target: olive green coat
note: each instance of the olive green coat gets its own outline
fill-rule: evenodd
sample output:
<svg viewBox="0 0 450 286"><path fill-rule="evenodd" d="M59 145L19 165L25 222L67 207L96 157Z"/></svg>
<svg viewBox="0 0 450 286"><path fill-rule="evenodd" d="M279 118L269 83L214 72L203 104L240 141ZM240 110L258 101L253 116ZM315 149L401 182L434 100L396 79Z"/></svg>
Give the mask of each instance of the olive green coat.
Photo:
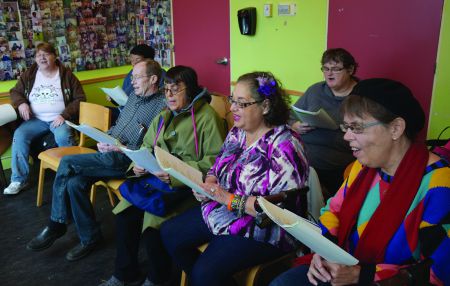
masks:
<svg viewBox="0 0 450 286"><path fill-rule="evenodd" d="M156 145L178 157L191 166L206 174L214 163L216 157L219 152L226 134L226 130L224 122L217 114L211 106L206 102L204 98L200 98L194 102L190 108L175 115L169 110L162 111L152 122L144 138L143 145L153 153L153 146L161 120L163 121L163 126L156 141ZM166 220L180 213L195 204L194 196L189 199L184 201L170 213L164 217L160 217L146 212L144 216L143 231L148 227L158 228ZM198 144L198 157L196 154L193 123L191 113L193 106L194 110L194 116L196 125ZM116 214L127 208L132 204L123 199L113 211ZM170 177L171 187L180 187L184 185L174 177Z"/></svg>

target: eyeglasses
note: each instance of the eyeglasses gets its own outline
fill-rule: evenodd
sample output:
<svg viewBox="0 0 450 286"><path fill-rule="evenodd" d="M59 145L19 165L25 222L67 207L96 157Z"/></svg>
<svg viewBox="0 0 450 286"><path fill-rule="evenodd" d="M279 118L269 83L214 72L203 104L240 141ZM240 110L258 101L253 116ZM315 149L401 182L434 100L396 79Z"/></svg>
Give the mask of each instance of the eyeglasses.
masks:
<svg viewBox="0 0 450 286"><path fill-rule="evenodd" d="M249 106L259 103L263 102L263 100L261 100L250 102L241 102L233 100L233 99L230 95L227 99L230 104L235 104L239 107L237 108L243 109Z"/></svg>
<svg viewBox="0 0 450 286"><path fill-rule="evenodd" d="M333 67L329 68L331 67L322 66L321 69L322 72L329 72L331 71L333 73L338 73L344 70L346 68L342 67Z"/></svg>
<svg viewBox="0 0 450 286"><path fill-rule="evenodd" d="M139 75L135 76L131 75L130 80L131 78L131 82L136 81L139 79L150 76L148 75Z"/></svg>
<svg viewBox="0 0 450 286"><path fill-rule="evenodd" d="M178 94L185 90L187 88L183 88L179 90L178 91L178 87L175 87L171 88L165 88L163 89L165 93L169 93L169 91L172 96L173 94L173 96Z"/></svg>
<svg viewBox="0 0 450 286"><path fill-rule="evenodd" d="M357 134L362 134L366 128L378 125L384 124L383 122L375 121L377 122L365 123L366 124L360 123L354 123L348 124L346 123L340 124L340 128L343 133L347 132L349 129L352 133Z"/></svg>

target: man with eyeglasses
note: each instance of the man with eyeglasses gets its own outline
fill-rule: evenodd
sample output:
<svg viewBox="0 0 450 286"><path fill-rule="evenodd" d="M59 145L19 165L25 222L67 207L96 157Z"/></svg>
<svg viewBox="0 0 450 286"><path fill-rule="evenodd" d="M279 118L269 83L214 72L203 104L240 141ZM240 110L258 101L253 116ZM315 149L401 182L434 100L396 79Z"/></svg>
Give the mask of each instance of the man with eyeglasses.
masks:
<svg viewBox="0 0 450 286"><path fill-rule="evenodd" d="M329 49L324 52L321 61L321 69L325 80L315 84L308 88L304 95L294 105L301 109L314 112L322 108L327 112L337 125L342 122L339 110L342 102L345 97L351 93L358 80L355 76L356 70L358 65L352 55L347 51L341 48ZM333 195L339 188L342 183L343 172L348 164L354 160L350 149L347 143L343 140L343 136L339 129L335 130L314 127L305 122L296 121L292 118L291 125L294 130L301 134L306 146L307 156L311 166L315 169L318 174L322 188L324 198L327 199Z"/></svg>
<svg viewBox="0 0 450 286"><path fill-rule="evenodd" d="M117 146L99 142L97 145L99 152L91 154L70 155L62 158L54 181L51 214L49 223L40 233L27 244L28 250L41 251L51 246L54 241L66 233L66 227L71 215L81 242L67 253L66 259L70 261L76 261L91 253L99 244L102 239L100 228L95 218L95 213L89 198L90 187L94 182L101 180L125 177L131 161ZM144 60L134 66L132 74L132 83L134 90L130 95L128 100L116 123L107 133L129 149L136 150L140 148L147 128L152 120L165 106L164 95L160 93L158 87L161 75L161 66L153 60Z"/></svg>
<svg viewBox="0 0 450 286"><path fill-rule="evenodd" d="M129 59L132 66L133 67L138 63L144 60L149 59L153 60L155 56L155 51L152 47L145 44L139 44L132 48L130 51ZM132 76L133 68L127 75L123 81L122 88L128 97L133 91ZM114 123L117 119L123 107L120 106L116 108L112 108L111 122ZM159 87L163 87L163 80L165 72L162 68L162 74L160 78ZM118 105L115 101L107 97L113 104Z"/></svg>

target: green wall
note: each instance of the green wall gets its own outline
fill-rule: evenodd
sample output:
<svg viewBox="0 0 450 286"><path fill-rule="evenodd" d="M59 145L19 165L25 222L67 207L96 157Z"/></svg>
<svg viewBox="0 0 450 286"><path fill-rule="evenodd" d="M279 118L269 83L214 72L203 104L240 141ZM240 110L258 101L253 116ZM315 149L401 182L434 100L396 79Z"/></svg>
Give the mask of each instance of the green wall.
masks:
<svg viewBox="0 0 450 286"><path fill-rule="evenodd" d="M448 1L444 1L444 7L440 35L438 53L436 70L433 93L431 104L430 116L428 133L427 137L431 139L437 138L439 134L445 127L450 126L450 4ZM450 130L447 130L442 136L441 138L450 138Z"/></svg>
<svg viewBox="0 0 450 286"><path fill-rule="evenodd" d="M305 91L310 85L323 79L320 69L320 59L326 47L326 37L328 4L326 0L271 1L249 0L230 0L230 38L231 80L235 82L240 75L257 70L270 71L280 80L286 89ZM256 7L257 15L256 34L252 36L245 36L240 34L237 18L237 11L246 7ZM277 3L297 3L297 14L293 16L278 16ZM271 17L264 17L263 12L264 3L272 3L273 12Z"/></svg>

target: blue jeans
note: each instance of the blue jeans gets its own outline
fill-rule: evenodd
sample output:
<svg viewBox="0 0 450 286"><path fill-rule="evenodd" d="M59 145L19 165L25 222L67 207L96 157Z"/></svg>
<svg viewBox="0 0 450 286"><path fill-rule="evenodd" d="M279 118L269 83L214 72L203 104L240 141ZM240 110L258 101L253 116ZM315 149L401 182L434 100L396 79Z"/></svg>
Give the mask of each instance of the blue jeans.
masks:
<svg viewBox="0 0 450 286"><path fill-rule="evenodd" d="M63 157L58 168L53 187L53 192L51 214L50 220L61 223L67 223L71 213L72 217L77 229L81 244L85 245L93 243L97 241L101 238L101 233L100 228L95 219L95 213L89 197L90 186L95 182L102 179L124 178L131 161L125 154L118 152L109 152L105 153L95 153L89 154L71 155Z"/></svg>
<svg viewBox="0 0 450 286"><path fill-rule="evenodd" d="M186 272L190 279L190 285L233 285L232 279L232 275L240 271L253 266L273 260L285 254L283 251L270 244L256 241L252 239L233 235L213 235L203 220L201 213L200 207L195 207L172 219L165 222L161 227L161 234L162 240L167 250L177 264ZM207 249L202 253L198 251L197 247L209 241Z"/></svg>
<svg viewBox="0 0 450 286"><path fill-rule="evenodd" d="M20 182L22 183L27 181L29 173L29 160L30 144L32 140L50 131L54 134L56 142L58 146L71 146L75 145L72 129L65 123L60 126L55 128L51 126L51 122L42 121L36 118L32 118L29 120L24 122L15 130L13 139L12 150L12 160L11 167L12 169L11 182Z"/></svg>
<svg viewBox="0 0 450 286"><path fill-rule="evenodd" d="M309 269L309 265L300 265L302 266L295 267L283 273L274 279L268 286L307 286L314 285L309 282L307 277L307 273ZM318 285L332 285L329 283L325 283L318 280Z"/></svg>

